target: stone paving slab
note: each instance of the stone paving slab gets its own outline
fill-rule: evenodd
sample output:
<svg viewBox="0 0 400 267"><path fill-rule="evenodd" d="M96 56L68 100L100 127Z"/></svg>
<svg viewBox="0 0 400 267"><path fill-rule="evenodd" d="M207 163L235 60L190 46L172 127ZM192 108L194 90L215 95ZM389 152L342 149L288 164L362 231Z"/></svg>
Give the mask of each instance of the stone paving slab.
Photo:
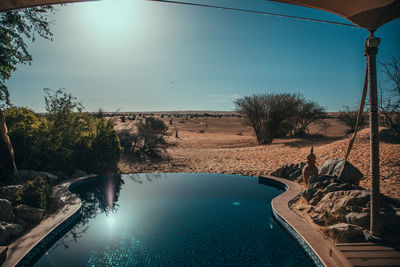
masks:
<svg viewBox="0 0 400 267"><path fill-rule="evenodd" d="M259 183L272 184L276 184L277 182L283 185L287 190L272 200L272 207L276 214L294 230L307 244L318 257L325 266L330 267L342 266L347 267L353 266L343 254L336 246L326 239L311 226L309 222L294 212L289 207L289 202L291 201L301 193L302 189L300 185L294 182L285 179L264 175L259 176Z"/></svg>

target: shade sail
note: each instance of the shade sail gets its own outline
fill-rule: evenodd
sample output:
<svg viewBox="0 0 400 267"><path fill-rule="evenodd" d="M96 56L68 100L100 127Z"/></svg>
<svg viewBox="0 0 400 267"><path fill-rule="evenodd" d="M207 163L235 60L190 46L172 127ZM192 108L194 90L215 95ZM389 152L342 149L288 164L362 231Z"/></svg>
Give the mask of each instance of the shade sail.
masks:
<svg viewBox="0 0 400 267"><path fill-rule="evenodd" d="M303 6L322 10L337 14L351 21L360 26L373 31L384 24L400 17L400 0L270 0L273 1ZM0 5L0 11L4 11L18 8L29 7L40 5L53 4L70 3L75 2L92 1L94 0L1 0Z"/></svg>
<svg viewBox="0 0 400 267"><path fill-rule="evenodd" d="M400 0L270 0L273 1L280 2L313 8L337 14L351 21L360 26L372 31L393 20L400 17Z"/></svg>
<svg viewBox="0 0 400 267"><path fill-rule="evenodd" d="M57 4L68 3L78 2L91 1L97 1L95 0L45 0L0 0L0 12L14 9L21 8L31 7L43 5Z"/></svg>

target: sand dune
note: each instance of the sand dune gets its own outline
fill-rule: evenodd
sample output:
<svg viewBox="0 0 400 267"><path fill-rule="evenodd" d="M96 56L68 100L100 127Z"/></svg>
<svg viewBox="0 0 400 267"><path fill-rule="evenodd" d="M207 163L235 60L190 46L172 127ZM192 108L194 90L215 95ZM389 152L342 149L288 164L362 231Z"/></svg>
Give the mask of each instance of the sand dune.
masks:
<svg viewBox="0 0 400 267"><path fill-rule="evenodd" d="M327 129L322 130L315 127L310 131L314 134L325 134L324 138L320 136L297 139L277 139L270 145L258 146L250 128L244 125L239 118L224 118L191 119L183 123L175 122L169 128L174 132L178 129L178 139L173 135L169 137L170 142L174 142L176 146L168 149L169 160L160 162L145 162L137 163L123 159L120 164L121 171L125 173L144 172L171 172L224 173L247 175L256 177L261 174L268 174L284 164L289 163L298 163L305 161L312 145L317 157L317 165L330 158L343 158L347 147L349 136L345 136L346 128L342 126L335 120L331 120ZM380 143L381 191L386 195L400 200L400 142L390 142L383 140ZM361 171L365 177L361 182L362 186L368 188L370 184L369 153L369 129L363 129L359 133L348 160ZM202 129L205 133L200 133Z"/></svg>

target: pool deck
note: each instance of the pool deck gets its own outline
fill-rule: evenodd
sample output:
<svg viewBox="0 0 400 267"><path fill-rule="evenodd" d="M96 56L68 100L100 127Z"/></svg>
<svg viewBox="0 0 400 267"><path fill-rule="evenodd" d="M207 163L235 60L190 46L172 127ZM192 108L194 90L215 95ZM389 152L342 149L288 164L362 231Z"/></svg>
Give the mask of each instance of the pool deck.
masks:
<svg viewBox="0 0 400 267"><path fill-rule="evenodd" d="M400 266L400 247L393 245L377 244L369 242L370 243L348 243L336 244L336 247L343 253L353 266Z"/></svg>
<svg viewBox="0 0 400 267"><path fill-rule="evenodd" d="M17 265L28 253L32 249L54 230L69 218L80 210L82 204L79 198L69 191L69 187L70 185L83 180L94 177L93 176L76 178L61 184L55 187L53 193L61 199L66 204L58 212L51 215L41 222L27 233L8 246L7 257L2 266L5 267L9 267Z"/></svg>
<svg viewBox="0 0 400 267"><path fill-rule="evenodd" d="M284 221L305 241L326 267L332 267L341 266L345 267L353 265L338 248L313 228L308 221L298 215L289 208L289 202L291 201L301 193L302 189L300 185L294 182L285 179L264 175L259 176L259 182L265 184L276 184L276 182L286 185L286 191L272 200L272 207L277 214Z"/></svg>

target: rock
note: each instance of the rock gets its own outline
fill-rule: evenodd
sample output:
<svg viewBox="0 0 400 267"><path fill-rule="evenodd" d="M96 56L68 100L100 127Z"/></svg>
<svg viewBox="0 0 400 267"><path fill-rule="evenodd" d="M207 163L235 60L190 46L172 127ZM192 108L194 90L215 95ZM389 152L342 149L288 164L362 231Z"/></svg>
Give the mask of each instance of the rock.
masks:
<svg viewBox="0 0 400 267"><path fill-rule="evenodd" d="M349 190L347 191L337 191L331 192L325 195L319 202L316 208L316 211L321 213L326 211L328 214L339 213L346 213L346 207L351 206L364 207L369 202L370 198L370 192L366 190Z"/></svg>
<svg viewBox="0 0 400 267"><path fill-rule="evenodd" d="M22 180L32 180L36 177L41 176L40 172L39 172L32 170L19 170L19 179Z"/></svg>
<svg viewBox="0 0 400 267"><path fill-rule="evenodd" d="M324 195L325 194L321 191L317 191L314 195L312 199L309 201L310 205L314 206L318 204L323 197Z"/></svg>
<svg viewBox="0 0 400 267"><path fill-rule="evenodd" d="M313 206L310 206L308 210L305 212L310 213L315 211L313 210L315 210Z"/></svg>
<svg viewBox="0 0 400 267"><path fill-rule="evenodd" d="M0 221L10 222L14 222L15 220L15 214L14 216L12 205L10 201L6 199L0 199Z"/></svg>
<svg viewBox="0 0 400 267"><path fill-rule="evenodd" d="M398 212L383 212L385 213L381 214L381 218L384 226L385 231L400 233L400 228L399 230L400 224L400 213Z"/></svg>
<svg viewBox="0 0 400 267"><path fill-rule="evenodd" d="M306 163L303 162L299 164L285 164L270 174L272 176L284 178L291 180L294 180L300 176L301 176L302 170L305 164Z"/></svg>
<svg viewBox="0 0 400 267"><path fill-rule="evenodd" d="M72 176L72 177L76 178L77 177L82 177L87 176L89 175L85 172L81 170L76 170Z"/></svg>
<svg viewBox="0 0 400 267"><path fill-rule="evenodd" d="M363 213L353 212L349 212L345 217L345 219L347 223L356 225L364 228L365 229L369 229L370 219L370 214L368 213Z"/></svg>
<svg viewBox="0 0 400 267"><path fill-rule="evenodd" d="M325 175L334 176L338 177L342 167L344 163L344 159L328 159L327 161L322 164L319 168L318 175L320 176ZM359 185L359 181L363 178L363 174L355 167L350 163L346 161L343 171L342 175L339 180L341 180L348 183L356 185Z"/></svg>
<svg viewBox="0 0 400 267"><path fill-rule="evenodd" d="M290 174L288 178L290 179L288 180L296 180L298 176L302 174L302 171L299 169L296 170Z"/></svg>
<svg viewBox="0 0 400 267"><path fill-rule="evenodd" d="M32 224L36 224L40 222L43 216L45 210L32 207L22 204L20 204L14 208L14 214L22 219L27 222Z"/></svg>
<svg viewBox="0 0 400 267"><path fill-rule="evenodd" d="M57 170L52 172L54 173L53 174L58 177L59 181L60 179L63 180L68 176L63 172L58 170Z"/></svg>
<svg viewBox="0 0 400 267"><path fill-rule="evenodd" d="M307 206L305 205L299 204L301 205L297 205L296 207L298 211L299 210L302 211L306 209Z"/></svg>
<svg viewBox="0 0 400 267"><path fill-rule="evenodd" d="M321 176L312 176L309 178L308 187L311 188L324 188L328 185L336 180L337 179L333 176L325 175Z"/></svg>
<svg viewBox="0 0 400 267"><path fill-rule="evenodd" d="M55 175L51 173L47 172L40 172L40 176L44 177L46 179L49 184L54 184L58 181L58 177Z"/></svg>
<svg viewBox="0 0 400 267"><path fill-rule="evenodd" d="M325 231L327 235L331 236L336 242L342 242L347 243L365 241L365 239L363 233L363 228L359 226L345 223L340 223L328 227Z"/></svg>
<svg viewBox="0 0 400 267"><path fill-rule="evenodd" d="M6 199L12 202L13 204L16 200L16 192L23 186L21 185L11 185L9 186L1 187L0 190L0 199Z"/></svg>
<svg viewBox="0 0 400 267"><path fill-rule="evenodd" d="M20 225L25 229L30 229L30 228L29 224L22 219L17 216L15 216L15 223Z"/></svg>
<svg viewBox="0 0 400 267"><path fill-rule="evenodd" d="M312 216L311 217L311 218L315 224L322 225L326 224L325 223L325 219L324 221L325 214L316 213Z"/></svg>
<svg viewBox="0 0 400 267"><path fill-rule="evenodd" d="M10 241L15 238L19 236L23 232L23 228L21 225L17 224L1 222L0 225L0 245L9 245Z"/></svg>
<svg viewBox="0 0 400 267"><path fill-rule="evenodd" d="M305 190L301 193L302 196L307 202L311 200L316 192L317 192L317 189L314 188L310 188Z"/></svg>
<svg viewBox="0 0 400 267"><path fill-rule="evenodd" d="M345 210L348 212L351 212L362 213L363 208L359 206L346 206Z"/></svg>
<svg viewBox="0 0 400 267"><path fill-rule="evenodd" d="M355 186L351 184L347 183L341 183L333 182L329 184L328 184L326 188L323 190L325 194L326 193L337 191L350 190L361 190L362 188L358 186Z"/></svg>

